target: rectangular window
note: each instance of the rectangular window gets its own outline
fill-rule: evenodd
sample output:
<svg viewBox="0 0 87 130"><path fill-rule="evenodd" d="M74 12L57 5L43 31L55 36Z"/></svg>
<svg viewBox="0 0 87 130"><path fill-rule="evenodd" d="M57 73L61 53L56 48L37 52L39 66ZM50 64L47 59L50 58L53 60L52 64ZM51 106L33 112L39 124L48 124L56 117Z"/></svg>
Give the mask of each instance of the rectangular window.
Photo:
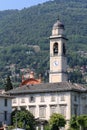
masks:
<svg viewBox="0 0 87 130"><path fill-rule="evenodd" d="M44 102L44 96L42 94L41 98L41 102Z"/></svg>
<svg viewBox="0 0 87 130"><path fill-rule="evenodd" d="M23 97L21 100L21 103L25 103L25 99Z"/></svg>
<svg viewBox="0 0 87 130"><path fill-rule="evenodd" d="M12 102L13 103L15 104L16 103L16 99L13 99Z"/></svg>
<svg viewBox="0 0 87 130"><path fill-rule="evenodd" d="M65 96L62 94L60 98L61 101L65 101Z"/></svg>
<svg viewBox="0 0 87 130"><path fill-rule="evenodd" d="M4 111L4 120L7 121L7 111Z"/></svg>
<svg viewBox="0 0 87 130"><path fill-rule="evenodd" d="M51 107L50 105L50 115L53 115L51 114L56 113L56 105L52 105Z"/></svg>
<svg viewBox="0 0 87 130"><path fill-rule="evenodd" d="M66 118L66 105L60 105L60 114L64 115Z"/></svg>
<svg viewBox="0 0 87 130"><path fill-rule="evenodd" d="M54 102L55 100L55 95L51 95L51 101Z"/></svg>
<svg viewBox="0 0 87 130"><path fill-rule="evenodd" d="M87 102L86 104L87 101L86 96L82 95L82 101L81 99L82 105L81 109L82 107L82 112L83 114L87 114ZM75 103L75 105L76 105L76 104Z"/></svg>
<svg viewBox="0 0 87 130"><path fill-rule="evenodd" d="M39 117L41 118L45 118L46 116L46 106L39 106Z"/></svg>
<svg viewBox="0 0 87 130"><path fill-rule="evenodd" d="M4 105L7 106L7 101L9 100L5 99L4 101Z"/></svg>
<svg viewBox="0 0 87 130"><path fill-rule="evenodd" d="M77 115L78 113L78 106L76 105L74 105L74 115Z"/></svg>
<svg viewBox="0 0 87 130"><path fill-rule="evenodd" d="M82 99L86 99L86 96L84 95L82 95Z"/></svg>
<svg viewBox="0 0 87 130"><path fill-rule="evenodd" d="M75 94L74 99L75 103L77 100L77 96Z"/></svg>
<svg viewBox="0 0 87 130"><path fill-rule="evenodd" d="M29 101L31 103L35 102L35 97L34 96L30 96Z"/></svg>
<svg viewBox="0 0 87 130"><path fill-rule="evenodd" d="M87 106L85 105L83 105L82 108L82 112L83 114L87 114Z"/></svg>
<svg viewBox="0 0 87 130"><path fill-rule="evenodd" d="M29 110L35 117L35 106L31 106L30 105Z"/></svg>

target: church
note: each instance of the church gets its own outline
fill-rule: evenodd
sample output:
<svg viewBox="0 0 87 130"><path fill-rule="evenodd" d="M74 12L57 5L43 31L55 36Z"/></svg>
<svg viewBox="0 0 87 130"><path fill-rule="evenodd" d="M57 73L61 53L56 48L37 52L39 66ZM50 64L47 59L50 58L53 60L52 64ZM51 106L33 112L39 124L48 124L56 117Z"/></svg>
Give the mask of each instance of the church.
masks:
<svg viewBox="0 0 87 130"><path fill-rule="evenodd" d="M54 113L59 113L63 115L64 115L65 119L66 119L67 123L64 129L65 130L67 130L69 122L70 118L71 120L72 115L76 115L87 114L87 88L81 84L79 84L68 82L67 67L66 47L67 41L68 40L64 34L64 29L65 31L64 25L60 22L59 18L53 26L52 30L52 34L50 37L50 66L49 79L49 83L44 83L34 80L34 77L30 76L32 77L29 79L27 84L23 81L22 85L19 87L8 92L11 95L16 97L12 100L12 104L13 110L16 108L20 110L21 109L26 109L30 111L35 117L36 119L45 120L49 120L51 115Z"/></svg>

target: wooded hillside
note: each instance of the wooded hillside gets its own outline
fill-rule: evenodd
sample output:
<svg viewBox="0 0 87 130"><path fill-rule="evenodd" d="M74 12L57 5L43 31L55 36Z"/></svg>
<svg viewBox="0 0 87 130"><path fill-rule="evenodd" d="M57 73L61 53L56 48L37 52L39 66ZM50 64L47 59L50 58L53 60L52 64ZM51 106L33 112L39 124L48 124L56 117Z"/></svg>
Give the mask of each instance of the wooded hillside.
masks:
<svg viewBox="0 0 87 130"><path fill-rule="evenodd" d="M49 37L51 34L52 27L55 22L59 16L60 20L64 23L65 27L65 33L67 37L69 40L67 44L68 64L71 66L77 65L81 66L87 64L87 56L81 56L79 52L87 53L87 5L86 0L53 0L55 1L50 1L43 4L40 4L36 6L33 6L29 8L25 8L21 10L12 10L0 11L0 70L1 82L3 81L4 83L3 79L9 74L10 76L13 70L10 70L10 66L15 63L15 74L20 73L19 69L24 68L29 68L33 70L38 74L43 72L43 77L47 76L47 71L49 71Z"/></svg>

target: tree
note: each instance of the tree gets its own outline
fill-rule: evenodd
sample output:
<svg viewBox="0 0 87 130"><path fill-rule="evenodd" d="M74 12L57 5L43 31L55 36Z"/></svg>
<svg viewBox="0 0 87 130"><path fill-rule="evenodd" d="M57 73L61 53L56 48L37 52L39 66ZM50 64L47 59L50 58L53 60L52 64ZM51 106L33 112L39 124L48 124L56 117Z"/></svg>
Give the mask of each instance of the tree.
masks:
<svg viewBox="0 0 87 130"><path fill-rule="evenodd" d="M79 125L82 127L80 128L83 128L85 130L87 129L87 115L82 115L78 116L77 120Z"/></svg>
<svg viewBox="0 0 87 130"><path fill-rule="evenodd" d="M87 115L82 115L78 116L73 116L70 120L70 126L69 130L86 130L87 128Z"/></svg>
<svg viewBox="0 0 87 130"><path fill-rule="evenodd" d="M55 113L51 115L53 116L50 117L49 123L51 128L51 130L59 130L59 127L64 127L66 123L66 121L63 115Z"/></svg>
<svg viewBox="0 0 87 130"><path fill-rule="evenodd" d="M72 128L74 130L79 130L79 125L77 121L77 117L76 116L72 116L72 118L70 120L70 128Z"/></svg>
<svg viewBox="0 0 87 130"><path fill-rule="evenodd" d="M69 80L72 82L78 83L82 83L85 82L83 78L82 73L79 71L72 71L74 72L70 72L69 75Z"/></svg>
<svg viewBox="0 0 87 130"><path fill-rule="evenodd" d="M13 87L11 81L10 76L7 76L7 79L5 87L5 91L7 91L13 89Z"/></svg>
<svg viewBox="0 0 87 130"><path fill-rule="evenodd" d="M16 127L23 128L27 130L35 130L35 119L33 115L27 110L16 110L14 111L13 111L11 116L12 124L12 125L16 125Z"/></svg>

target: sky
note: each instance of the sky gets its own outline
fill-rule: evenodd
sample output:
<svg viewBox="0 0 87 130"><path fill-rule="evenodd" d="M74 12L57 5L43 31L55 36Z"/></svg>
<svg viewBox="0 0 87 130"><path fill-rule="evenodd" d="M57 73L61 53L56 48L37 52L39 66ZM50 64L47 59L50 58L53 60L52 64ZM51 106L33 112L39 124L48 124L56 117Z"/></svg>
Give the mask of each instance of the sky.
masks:
<svg viewBox="0 0 87 130"><path fill-rule="evenodd" d="M39 4L40 3L42 3L50 0L0 0L0 11L11 9L19 9L20 10L24 8L25 6L27 8L28 7Z"/></svg>

